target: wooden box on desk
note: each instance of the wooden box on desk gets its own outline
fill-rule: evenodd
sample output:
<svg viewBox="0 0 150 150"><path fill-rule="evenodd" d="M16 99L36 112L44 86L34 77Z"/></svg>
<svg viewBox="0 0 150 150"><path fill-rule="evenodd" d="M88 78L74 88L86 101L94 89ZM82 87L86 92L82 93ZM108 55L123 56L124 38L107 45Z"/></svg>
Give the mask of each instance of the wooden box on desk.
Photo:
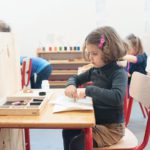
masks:
<svg viewBox="0 0 150 150"><path fill-rule="evenodd" d="M7 97L3 104L0 105L0 115L4 115L8 116L9 115L13 116L14 115L20 115L18 116L24 115L22 116L26 115L28 116L32 115L30 116L40 115L46 106L46 105L48 101L47 97L25 97L17 96L13 96L11 97Z"/></svg>

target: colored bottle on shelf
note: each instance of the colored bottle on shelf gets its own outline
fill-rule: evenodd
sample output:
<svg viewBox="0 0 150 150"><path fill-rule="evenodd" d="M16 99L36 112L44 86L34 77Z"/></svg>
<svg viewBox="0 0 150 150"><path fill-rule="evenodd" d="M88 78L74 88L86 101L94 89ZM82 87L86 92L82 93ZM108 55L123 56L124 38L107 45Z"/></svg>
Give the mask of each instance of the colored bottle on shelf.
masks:
<svg viewBox="0 0 150 150"><path fill-rule="evenodd" d="M62 51L62 47L60 45L59 50L60 51Z"/></svg>
<svg viewBox="0 0 150 150"><path fill-rule="evenodd" d="M67 51L67 46L64 46L64 51Z"/></svg>
<svg viewBox="0 0 150 150"><path fill-rule="evenodd" d="M49 51L52 51L52 47L49 47Z"/></svg>
<svg viewBox="0 0 150 150"><path fill-rule="evenodd" d="M42 50L39 46L39 48L37 48L37 52L40 52Z"/></svg>
<svg viewBox="0 0 150 150"><path fill-rule="evenodd" d="M74 51L78 50L77 49L75 45L74 47Z"/></svg>
<svg viewBox="0 0 150 150"><path fill-rule="evenodd" d="M47 49L44 47L42 47L42 50L45 51Z"/></svg>
<svg viewBox="0 0 150 150"><path fill-rule="evenodd" d="M57 51L57 47L54 47L54 51Z"/></svg>
<svg viewBox="0 0 150 150"><path fill-rule="evenodd" d="M69 48L71 52L73 49L74 48L70 46Z"/></svg>
<svg viewBox="0 0 150 150"><path fill-rule="evenodd" d="M77 51L80 51L80 46L77 46Z"/></svg>

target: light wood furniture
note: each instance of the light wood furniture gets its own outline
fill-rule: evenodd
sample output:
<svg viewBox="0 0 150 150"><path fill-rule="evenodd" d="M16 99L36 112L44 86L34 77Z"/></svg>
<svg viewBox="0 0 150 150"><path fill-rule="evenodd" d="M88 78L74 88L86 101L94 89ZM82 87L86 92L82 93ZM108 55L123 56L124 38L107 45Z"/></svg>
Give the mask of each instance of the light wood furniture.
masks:
<svg viewBox="0 0 150 150"><path fill-rule="evenodd" d="M85 61L81 59L75 59L71 61L69 60L51 60L49 61L52 66L54 71L57 70L65 70L63 71L67 70L69 73L71 70L71 73L74 69L74 72L77 72L78 68L84 65L86 65L90 62Z"/></svg>
<svg viewBox="0 0 150 150"><path fill-rule="evenodd" d="M116 144L109 147L101 148L94 148L94 150L107 150L112 149L110 150L114 149L112 150L124 149L125 148L127 150L131 148L132 147L136 147L134 146L138 144L138 140L137 139L130 130L126 128L125 131L125 136Z"/></svg>
<svg viewBox="0 0 150 150"><path fill-rule="evenodd" d="M52 105L48 103L48 104L45 108L42 114L38 116L0 116L0 127L17 127L15 128L21 127L40 128L52 128L50 127L57 128L84 128L92 126L96 125L95 124L94 112L92 111L76 111L68 112L56 113L52 113L53 106ZM58 92L60 96L61 91L62 92L64 92L64 89L50 89L52 93L50 99L55 100L56 97Z"/></svg>
<svg viewBox="0 0 150 150"><path fill-rule="evenodd" d="M84 65L88 64L88 62L81 59L76 59L72 60L50 60L51 66L52 64L53 69L52 73L49 79L50 83L50 85L52 88L56 88L65 87L66 82L68 79L70 77L77 74L78 70L78 68Z"/></svg>
<svg viewBox="0 0 150 150"><path fill-rule="evenodd" d="M77 129L77 128L81 129L85 129L87 135L89 132L91 126L92 128L95 124L95 122L94 111L78 111L66 112L56 113L52 113L53 106L52 105L48 103L48 104L45 108L42 114L38 116L0 116L0 127L3 128L45 128L53 128L51 129L57 128L65 128L69 129L70 128ZM57 93L65 92L64 91L64 89L51 89L52 94L50 98L52 100L53 100L57 97ZM87 138L88 149L87 147L86 150L92 150L92 142L91 144L92 139L89 139ZM88 144L89 141L91 145Z"/></svg>
<svg viewBox="0 0 150 150"><path fill-rule="evenodd" d="M72 76L77 74L77 72L78 68L89 63L83 60L82 51L73 51L75 50L69 51L46 51L38 50L37 52L37 56L40 57L41 57L49 61L53 68L53 70L51 75L49 79L50 87L53 88L64 88L67 80L68 80L68 78Z"/></svg>
<svg viewBox="0 0 150 150"><path fill-rule="evenodd" d="M0 104L6 96L9 96L15 93L21 89L21 81L20 64L18 52L15 48L15 46L14 35L11 33L0 32L0 86ZM1 129L0 132L0 150L23 150L25 146L24 143L23 130L21 129L11 129L5 128L7 129Z"/></svg>
<svg viewBox="0 0 150 150"><path fill-rule="evenodd" d="M44 109L47 104L48 101L46 97L40 98L42 97L34 97L36 98L32 97L28 97L30 98L26 97L13 96L11 97L7 97L5 102L0 107L0 115L7 115L5 116L11 115L15 115L19 116L26 115L40 115Z"/></svg>
<svg viewBox="0 0 150 150"><path fill-rule="evenodd" d="M130 88L129 93L130 91L130 96L132 96L134 100L138 101L139 102L148 109L150 109L150 91L149 93L150 85L150 76L145 75L138 72L134 72L132 75L131 84L130 83ZM101 148L94 148L94 150L109 150L107 149L116 150L143 150L146 146L148 142L150 133L150 111L148 114L148 118L146 126L144 132L145 130L143 140L138 146L138 141L136 137L130 130L126 128L125 132L125 136L116 144L109 147Z"/></svg>
<svg viewBox="0 0 150 150"><path fill-rule="evenodd" d="M61 60L59 59L64 60L72 60L76 58L77 59L82 59L82 51L44 51L40 50L38 51L37 52L37 56L40 57L41 57L47 60Z"/></svg>

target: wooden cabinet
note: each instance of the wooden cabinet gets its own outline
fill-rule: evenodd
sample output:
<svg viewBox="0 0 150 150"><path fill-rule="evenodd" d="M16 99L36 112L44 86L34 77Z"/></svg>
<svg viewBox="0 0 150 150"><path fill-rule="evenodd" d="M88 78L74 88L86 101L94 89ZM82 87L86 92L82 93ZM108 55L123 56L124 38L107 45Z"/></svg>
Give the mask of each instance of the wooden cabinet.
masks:
<svg viewBox="0 0 150 150"><path fill-rule="evenodd" d="M47 60L71 60L78 59L82 59L82 51L44 51L40 50L38 51L37 52L37 56L40 57L41 57Z"/></svg>
<svg viewBox="0 0 150 150"><path fill-rule="evenodd" d="M1 106L3 103L5 98L12 95L21 89L21 84L20 67L18 51L15 48L14 42L14 38L13 34L9 33L6 34L6 33L1 32L0 35L0 79L0 100ZM25 148L24 137L24 133L22 129L2 128L0 130L0 150L24 150ZM7 117L5 116L3 117L7 119ZM3 123L6 124L8 123Z"/></svg>
<svg viewBox="0 0 150 150"><path fill-rule="evenodd" d="M83 60L82 56L82 52L80 51L64 51L54 52L56 51L48 52L44 51L41 51L37 52L37 54L38 56L48 60L51 64L53 68L53 70L51 76L49 78L50 87L53 88L61 88L65 87L66 82L68 79L70 77L77 74L78 68L89 63L90 62L86 62L88 61Z"/></svg>

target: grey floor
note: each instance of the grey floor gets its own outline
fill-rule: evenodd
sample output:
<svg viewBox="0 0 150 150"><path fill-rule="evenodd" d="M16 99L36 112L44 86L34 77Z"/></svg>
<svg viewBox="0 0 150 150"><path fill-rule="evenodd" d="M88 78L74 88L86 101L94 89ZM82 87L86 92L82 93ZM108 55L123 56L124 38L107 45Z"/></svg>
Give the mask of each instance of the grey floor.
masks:
<svg viewBox="0 0 150 150"><path fill-rule="evenodd" d="M31 131L30 129L31 146L31 150L63 150L62 138L61 131L62 130L57 130L39 129L32 129ZM146 121L147 120L143 118L141 111L138 104L136 103L134 103L131 115L130 122L128 126L133 132L137 137L140 143L143 138L143 134L145 126ZM150 139L149 142L145 150L150 150Z"/></svg>

